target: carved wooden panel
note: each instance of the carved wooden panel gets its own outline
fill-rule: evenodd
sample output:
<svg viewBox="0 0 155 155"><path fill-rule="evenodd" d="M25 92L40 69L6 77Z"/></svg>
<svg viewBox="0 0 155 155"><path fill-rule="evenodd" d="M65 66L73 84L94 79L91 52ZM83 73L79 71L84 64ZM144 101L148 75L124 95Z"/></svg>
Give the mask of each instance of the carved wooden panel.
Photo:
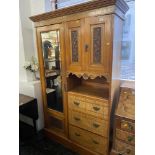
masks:
<svg viewBox="0 0 155 155"><path fill-rule="evenodd" d="M97 64L101 63L101 30L102 32L101 27L96 27L94 28L93 29L93 63Z"/></svg>
<svg viewBox="0 0 155 155"><path fill-rule="evenodd" d="M72 51L72 62L78 62L78 31L74 31L76 30L72 31L71 32L71 37Z"/></svg>

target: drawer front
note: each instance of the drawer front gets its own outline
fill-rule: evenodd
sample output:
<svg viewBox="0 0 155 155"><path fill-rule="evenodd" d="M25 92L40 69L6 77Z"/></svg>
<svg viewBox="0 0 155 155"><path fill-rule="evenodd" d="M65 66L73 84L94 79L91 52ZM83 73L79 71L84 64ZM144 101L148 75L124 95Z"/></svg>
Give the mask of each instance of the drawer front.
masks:
<svg viewBox="0 0 155 155"><path fill-rule="evenodd" d="M85 111L85 101L84 103L85 99L84 98L77 96L72 95L68 95L68 105L70 109L74 109L80 111Z"/></svg>
<svg viewBox="0 0 155 155"><path fill-rule="evenodd" d="M135 143L135 136L132 134L125 131L124 131L117 129L116 130L116 137L119 139L123 140L128 143L134 145Z"/></svg>
<svg viewBox="0 0 155 155"><path fill-rule="evenodd" d="M107 120L108 118L108 108L106 105L105 107L102 105L97 104L93 103L86 103L86 109L88 113L96 117Z"/></svg>
<svg viewBox="0 0 155 155"><path fill-rule="evenodd" d="M108 122L102 119L95 118L91 116L87 115L86 118L87 124L87 128L86 129L92 132L100 135L106 137L108 136Z"/></svg>
<svg viewBox="0 0 155 155"><path fill-rule="evenodd" d="M73 125L77 126L81 128L84 128L85 130L86 126L86 115L83 113L77 112L70 110L69 111L69 123Z"/></svg>
<svg viewBox="0 0 155 155"><path fill-rule="evenodd" d="M115 150L119 153L125 155L135 155L135 148L132 146L128 144L122 142L118 140L115 140Z"/></svg>
<svg viewBox="0 0 155 155"><path fill-rule="evenodd" d="M71 126L70 125L69 130L70 139L86 147L91 150L101 154L105 154L106 155L107 149L107 139L103 137L101 137L89 132L76 127Z"/></svg>
<svg viewBox="0 0 155 155"><path fill-rule="evenodd" d="M134 134L135 130L135 124L132 122L119 118L116 119L116 124L117 128L128 131L129 132Z"/></svg>
<svg viewBox="0 0 155 155"><path fill-rule="evenodd" d="M96 119L96 118L83 113L72 111L70 109L69 114L69 123L76 126L87 130L100 135L103 136L107 137L108 133L107 135L108 131L108 125L107 121L100 119Z"/></svg>

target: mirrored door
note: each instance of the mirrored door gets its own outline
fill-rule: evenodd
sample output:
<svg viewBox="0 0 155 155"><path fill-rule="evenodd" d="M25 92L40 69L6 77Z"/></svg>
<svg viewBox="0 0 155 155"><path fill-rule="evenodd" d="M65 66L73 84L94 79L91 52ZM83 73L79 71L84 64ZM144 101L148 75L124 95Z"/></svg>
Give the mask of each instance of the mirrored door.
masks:
<svg viewBox="0 0 155 155"><path fill-rule="evenodd" d="M62 85L61 66L61 55L60 38L60 34L59 30L50 30L52 31L45 32L41 32L42 50L43 59L44 67L45 79L46 91L47 107L50 109L57 110L55 111L63 112L63 100L62 89Z"/></svg>

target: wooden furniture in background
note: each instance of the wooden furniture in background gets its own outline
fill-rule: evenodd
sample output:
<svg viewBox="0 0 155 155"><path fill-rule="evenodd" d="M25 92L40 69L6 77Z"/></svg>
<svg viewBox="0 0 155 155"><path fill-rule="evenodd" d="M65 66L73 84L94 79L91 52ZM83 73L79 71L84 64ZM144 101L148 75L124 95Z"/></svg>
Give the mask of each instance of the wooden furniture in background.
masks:
<svg viewBox="0 0 155 155"><path fill-rule="evenodd" d="M121 51L122 29L124 15L128 9L127 4L122 0L106 0L102 1L98 0L88 2L62 9L55 10L55 11L34 16L29 18L34 22L36 31L38 54L40 66L40 70L44 108L45 126L45 134L49 137L80 153L89 155L94 154L100 154L109 155L110 126L110 121L113 115L115 106L118 100L120 84L120 63ZM57 68L59 75L52 83L51 87L47 85L46 72ZM59 56L59 68L54 65L53 63L51 68L47 60L52 59L56 59L56 52ZM57 46L59 49L59 53L55 51ZM50 50L51 50L50 55L45 52ZM57 97L61 95L61 99Z"/></svg>
<svg viewBox="0 0 155 155"><path fill-rule="evenodd" d="M130 88L122 87L119 101L118 106L116 110L115 117L115 124L114 133L113 144L113 148L111 154L112 155L135 155L135 90L132 88Z"/></svg>
<svg viewBox="0 0 155 155"><path fill-rule="evenodd" d="M38 118L38 110L37 99L23 94L19 94L19 113L24 115L32 119L33 121L34 128L35 132L37 131L36 126L36 121Z"/></svg>

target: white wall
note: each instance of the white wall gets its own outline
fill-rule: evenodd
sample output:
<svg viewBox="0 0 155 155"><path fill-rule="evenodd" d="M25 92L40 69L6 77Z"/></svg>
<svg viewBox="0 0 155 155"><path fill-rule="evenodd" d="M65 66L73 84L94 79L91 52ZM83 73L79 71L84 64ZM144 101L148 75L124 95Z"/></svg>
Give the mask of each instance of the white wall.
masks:
<svg viewBox="0 0 155 155"><path fill-rule="evenodd" d="M21 20L21 24L23 37L23 43L24 49L25 59L27 60L31 59L32 56L34 56L34 41L33 37L32 33L33 35L33 30L32 23L29 18L31 15L31 5L29 0L20 0L19 3L19 7Z"/></svg>
<svg viewBox="0 0 155 155"><path fill-rule="evenodd" d="M62 8L67 7L69 6L78 4L83 3L88 1L92 1L90 0L58 0L58 8Z"/></svg>
<svg viewBox="0 0 155 155"><path fill-rule="evenodd" d="M30 0L31 6L31 16L43 13L45 13L45 0Z"/></svg>
<svg viewBox="0 0 155 155"><path fill-rule="evenodd" d="M20 75L22 75L23 73L23 71L21 69L26 61L30 61L32 57L33 56L37 58L36 41L36 36L34 27L33 22L28 18L31 16L38 14L44 13L45 11L45 1L43 0L19 0L20 22L21 20L20 30L22 35L19 36L19 40L21 40L19 43L19 51L20 55L19 59L20 63ZM24 78L24 80L31 81L32 81L32 74L28 71L26 71L26 78ZM19 79L20 81L24 81L23 80L22 76L20 76ZM24 57L25 59L22 58Z"/></svg>
<svg viewBox="0 0 155 155"><path fill-rule="evenodd" d="M29 71L25 71L25 69L23 68L25 61L30 61L32 56L35 56L37 59L36 40L35 31L33 23L29 18L30 16L38 14L45 12L45 1L43 0L19 0L19 9L20 13L19 22L19 93L20 93L31 96L37 98L38 106L39 118L37 122L37 129L39 130L43 128L44 127L43 110L43 105L41 91L40 81L32 81L32 75ZM20 115L20 119L21 119L25 122L31 125L33 125L31 119L27 117L23 116Z"/></svg>
<svg viewBox="0 0 155 155"><path fill-rule="evenodd" d="M22 67L24 66L25 58L24 48L23 45L24 47L23 41L23 37L22 32L21 21L19 17L19 77L20 81L27 81L27 77L25 69Z"/></svg>
<svg viewBox="0 0 155 155"><path fill-rule="evenodd" d="M51 5L51 1L49 0L45 0L45 8L46 12L50 12L52 8Z"/></svg>

